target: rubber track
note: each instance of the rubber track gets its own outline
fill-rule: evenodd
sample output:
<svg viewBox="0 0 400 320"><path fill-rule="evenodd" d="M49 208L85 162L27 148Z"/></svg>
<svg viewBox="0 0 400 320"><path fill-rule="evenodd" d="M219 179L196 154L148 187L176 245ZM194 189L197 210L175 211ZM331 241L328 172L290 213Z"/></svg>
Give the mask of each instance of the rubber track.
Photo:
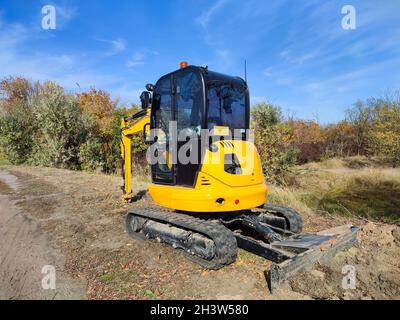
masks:
<svg viewBox="0 0 400 320"><path fill-rule="evenodd" d="M205 268L214 270L219 269L226 265L233 263L236 259L237 253L237 244L236 239L231 231L218 222L207 221L187 215L159 208L133 208L128 211L127 216L134 215L151 220L169 224L186 230L201 234L213 240L215 244L216 254L214 258L210 260L206 260L184 251L186 255L189 259ZM128 229L128 233L132 236L138 236L143 239L143 234L137 233L132 234Z"/></svg>
<svg viewBox="0 0 400 320"><path fill-rule="evenodd" d="M289 228L291 232L296 233L301 233L303 228L303 224L301 216L293 209L288 207L267 203L262 207L268 211L273 211L270 213L274 214L274 212L278 213L278 215L282 216L288 220L289 224Z"/></svg>

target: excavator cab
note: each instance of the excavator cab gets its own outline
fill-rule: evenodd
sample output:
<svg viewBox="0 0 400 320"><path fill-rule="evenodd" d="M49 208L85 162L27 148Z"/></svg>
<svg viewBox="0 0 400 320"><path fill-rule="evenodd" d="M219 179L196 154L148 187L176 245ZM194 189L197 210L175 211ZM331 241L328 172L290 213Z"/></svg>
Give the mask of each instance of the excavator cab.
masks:
<svg viewBox="0 0 400 320"><path fill-rule="evenodd" d="M150 128L154 132L151 138L154 151L149 154L158 160L151 164L152 180L149 190L155 202L166 207L186 211L208 212L233 211L255 207L264 204L267 190L263 177L258 155L253 144L248 141L249 117L249 93L246 82L242 79L210 71L204 67L188 66L161 77L153 87L153 93L150 118Z"/></svg>
<svg viewBox="0 0 400 320"><path fill-rule="evenodd" d="M190 187L194 187L197 175L201 166L201 147L206 147L207 141L201 141L201 131L211 130L217 127L223 127L232 131L239 130L245 132L249 127L249 95L246 83L242 79L232 77L209 71L207 68L189 66L166 75L159 79L154 87L153 98L151 109L151 129L156 129L162 131L162 140L159 136L155 137L158 143L164 143L166 151L170 149L171 135L170 123L175 121L176 127L176 133L173 138L179 155L182 146L186 144L188 156L192 161L188 163L178 157L173 165L166 165L166 163L158 163L152 166L152 177L153 183L174 185ZM193 152L193 158L188 154Z"/></svg>

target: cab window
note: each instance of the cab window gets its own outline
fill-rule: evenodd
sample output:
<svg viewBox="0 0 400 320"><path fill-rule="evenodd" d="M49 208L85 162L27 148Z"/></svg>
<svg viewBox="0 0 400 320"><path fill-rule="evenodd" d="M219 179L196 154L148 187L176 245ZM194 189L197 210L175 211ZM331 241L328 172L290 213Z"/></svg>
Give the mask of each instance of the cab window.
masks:
<svg viewBox="0 0 400 320"><path fill-rule="evenodd" d="M207 102L208 106L207 119L208 129L212 129L215 126L228 126L231 130L236 129L246 129L246 91L243 86L224 83L219 81L213 81L208 84L207 93Z"/></svg>
<svg viewBox="0 0 400 320"><path fill-rule="evenodd" d="M199 74L194 72L181 72L176 75L176 103L175 118L177 121L178 134L182 130L192 131L193 130L200 132L201 124L201 116L203 101L202 86L202 82Z"/></svg>

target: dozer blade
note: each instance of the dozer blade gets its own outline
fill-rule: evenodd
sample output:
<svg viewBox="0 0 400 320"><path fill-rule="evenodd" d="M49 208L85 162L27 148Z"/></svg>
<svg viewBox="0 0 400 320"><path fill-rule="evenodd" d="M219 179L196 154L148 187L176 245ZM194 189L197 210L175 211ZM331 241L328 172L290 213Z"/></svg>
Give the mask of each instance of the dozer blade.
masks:
<svg viewBox="0 0 400 320"><path fill-rule="evenodd" d="M298 272L306 271L312 267L315 262L322 261L328 261L336 252L350 248L356 243L358 228L352 225L346 225L326 230L313 234L301 233L302 229L302 220L300 215L293 209L281 206L270 204L266 204L261 208L257 208L257 210L252 210L236 215L231 215L224 217L221 221L225 226L231 230L236 239L238 247L263 257L273 262L272 266L266 274L271 293L278 287L280 283Z"/></svg>
<svg viewBox="0 0 400 320"><path fill-rule="evenodd" d="M266 245L265 250L278 256L277 263L272 264L267 274L267 279L270 290L272 293L279 287L280 283L297 273L309 270L317 262L327 263L337 252L347 250L357 243L357 238L358 228L351 225L344 225L336 228L329 229L313 234L294 235L281 241L276 241Z"/></svg>

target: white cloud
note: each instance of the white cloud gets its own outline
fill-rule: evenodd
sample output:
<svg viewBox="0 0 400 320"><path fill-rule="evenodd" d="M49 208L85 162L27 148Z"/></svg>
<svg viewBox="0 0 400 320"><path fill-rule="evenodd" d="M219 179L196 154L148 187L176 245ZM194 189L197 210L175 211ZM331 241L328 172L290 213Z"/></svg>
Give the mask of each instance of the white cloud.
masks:
<svg viewBox="0 0 400 320"><path fill-rule="evenodd" d="M124 40L122 39L115 39L117 40L112 40L111 42L113 46L114 50L114 51L119 52L124 51L126 48L126 44Z"/></svg>
<svg viewBox="0 0 400 320"><path fill-rule="evenodd" d="M3 49L15 47L16 45L26 39L28 35L28 31L27 30L23 25L19 24L15 24L7 25L3 22L0 19L0 49Z"/></svg>
<svg viewBox="0 0 400 320"><path fill-rule="evenodd" d="M298 54L292 54L292 53L289 49L285 49L279 53L279 57L283 59L285 63L290 64L296 64L300 65L309 60L310 60L316 56L316 52L309 52L301 54L297 53Z"/></svg>
<svg viewBox="0 0 400 320"><path fill-rule="evenodd" d="M143 61L145 58L145 54L141 51L136 51L132 56L127 62L127 66L130 68L133 68L144 63Z"/></svg>
<svg viewBox="0 0 400 320"><path fill-rule="evenodd" d="M109 44L111 48L105 53L105 56L112 56L122 52L125 50L126 50L127 45L125 40L120 38L115 39L111 40L103 39L96 38L97 41L103 42Z"/></svg>
<svg viewBox="0 0 400 320"><path fill-rule="evenodd" d="M55 6L56 10L57 28L58 29L62 28L71 20L75 18L78 14L78 8L76 7L69 6L65 3L61 3L63 4L56 4Z"/></svg>
<svg viewBox="0 0 400 320"><path fill-rule="evenodd" d="M127 66L130 68L132 68L136 67L140 65L143 65L145 60L150 56L153 56L158 55L160 54L156 51L145 48L143 49L142 49L135 51L131 57L127 62Z"/></svg>
<svg viewBox="0 0 400 320"><path fill-rule="evenodd" d="M75 7L70 7L57 5L56 8L57 14L66 20L70 20L76 16L78 11L79 10Z"/></svg>
<svg viewBox="0 0 400 320"><path fill-rule="evenodd" d="M274 67L266 67L268 68L264 69L263 73L265 76L272 77L274 73Z"/></svg>
<svg viewBox="0 0 400 320"><path fill-rule="evenodd" d="M215 51L217 58L217 59L210 64L214 65L218 65L221 72L228 72L229 68L234 64L234 59L233 55L231 51L226 49L221 49Z"/></svg>
<svg viewBox="0 0 400 320"><path fill-rule="evenodd" d="M316 81L313 81L304 83L303 88L307 93L315 96L326 97L334 96L338 93L350 93L356 90L365 88L364 90L369 86L370 80L380 74L385 74L389 75L394 66L399 65L400 61L398 57L393 59L383 61L359 68L348 72L344 71L340 74ZM394 78L397 75L393 74Z"/></svg>
<svg viewBox="0 0 400 320"><path fill-rule="evenodd" d="M219 0L213 4L211 7L204 11L200 16L196 18L196 22L202 26L204 28L206 28L208 25L213 15L217 13L227 2L227 0Z"/></svg>
<svg viewBox="0 0 400 320"><path fill-rule="evenodd" d="M109 91L112 97L119 98L126 104L139 101L139 97L143 89L139 89L143 84L133 82L126 78L124 75L99 71L95 66L104 59L104 54L90 55L80 52L73 52L66 54L62 52L49 52L28 47L33 39L42 37L41 30L31 29L21 24L6 23L0 16L0 80L6 77L13 76L21 76L34 81L39 81L43 82L48 80L55 81L69 91L74 92L84 91L89 89L94 86L97 88ZM156 51L144 48L135 53L130 60L131 66L141 64L145 58L148 58L160 54ZM110 52L121 52L126 50L127 45L123 39L105 40L109 46ZM103 42L104 40L95 39Z"/></svg>
<svg viewBox="0 0 400 320"><path fill-rule="evenodd" d="M280 57L285 59L289 56L290 52L288 49L285 49L279 53L279 55Z"/></svg>
<svg viewBox="0 0 400 320"><path fill-rule="evenodd" d="M228 49L227 51L226 49L224 50L217 50L216 52L218 56L222 59L226 59L230 57L230 53Z"/></svg>
<svg viewBox="0 0 400 320"><path fill-rule="evenodd" d="M10 76L22 76L35 81L42 81L50 80L58 82L68 90L78 90L77 82L82 89L88 89L92 86L101 87L106 87L121 82L120 78L112 75L102 74L94 70L90 70L87 66L87 61L84 61L84 55L80 53L76 54L51 54L45 51L25 53L24 46L26 40L32 39L35 35L35 31L30 30L20 24L8 24L0 20L0 79Z"/></svg>

